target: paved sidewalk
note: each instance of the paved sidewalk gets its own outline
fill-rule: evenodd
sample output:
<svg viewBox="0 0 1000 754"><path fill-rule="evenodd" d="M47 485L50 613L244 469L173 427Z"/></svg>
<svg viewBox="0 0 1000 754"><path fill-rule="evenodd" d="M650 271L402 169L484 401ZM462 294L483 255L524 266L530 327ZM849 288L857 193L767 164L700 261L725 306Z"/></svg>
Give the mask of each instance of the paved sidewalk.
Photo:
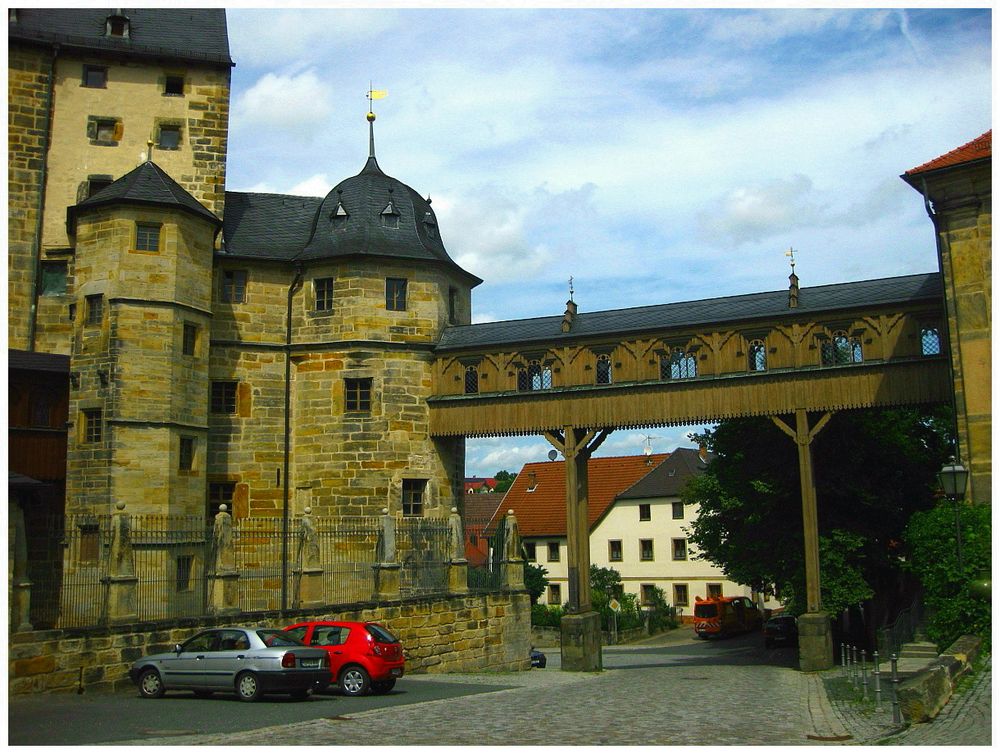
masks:
<svg viewBox="0 0 1000 754"><path fill-rule="evenodd" d="M891 706L880 716L868 714L862 706L830 699L823 676L841 672L802 673L792 668L758 664L732 664L722 655L715 662L692 654L668 635L627 647L608 648L603 673L562 673L558 668L558 649L549 650L550 668L521 673L422 675L408 676L407 683L441 682L503 684L512 688L464 697L369 711L233 734L198 735L116 742L128 745L321 745L571 745L850 745L877 743L916 745L990 744L990 666L988 661L971 686L957 695L934 722L901 731L891 723ZM713 680L721 668L726 676L725 694Z"/></svg>

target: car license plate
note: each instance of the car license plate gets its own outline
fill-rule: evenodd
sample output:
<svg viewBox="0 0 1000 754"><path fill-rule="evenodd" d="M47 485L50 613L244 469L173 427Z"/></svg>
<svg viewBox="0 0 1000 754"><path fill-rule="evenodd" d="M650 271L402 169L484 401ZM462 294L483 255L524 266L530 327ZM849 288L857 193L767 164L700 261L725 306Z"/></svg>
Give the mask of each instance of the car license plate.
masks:
<svg viewBox="0 0 1000 754"><path fill-rule="evenodd" d="M402 670L398 668L394 668L390 671L392 676L397 677L401 675Z"/></svg>
<svg viewBox="0 0 1000 754"><path fill-rule="evenodd" d="M301 659L301 666L304 668L318 668L320 665L320 658L314 659Z"/></svg>

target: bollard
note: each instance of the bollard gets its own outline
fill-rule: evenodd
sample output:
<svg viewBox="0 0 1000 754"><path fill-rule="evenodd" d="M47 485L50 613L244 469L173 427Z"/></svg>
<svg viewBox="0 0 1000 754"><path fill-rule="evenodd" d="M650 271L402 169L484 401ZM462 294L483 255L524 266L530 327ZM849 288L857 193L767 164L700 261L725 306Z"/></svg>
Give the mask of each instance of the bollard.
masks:
<svg viewBox="0 0 1000 754"><path fill-rule="evenodd" d="M851 680L853 688L856 690L858 689L858 681L857 658L857 648L853 644L850 648L851 658Z"/></svg>
<svg viewBox="0 0 1000 754"><path fill-rule="evenodd" d="M897 658L894 652L891 656L891 680L893 692L892 705L892 720L895 725L899 725L902 721L897 690L899 679L897 673Z"/></svg>
<svg viewBox="0 0 1000 754"><path fill-rule="evenodd" d="M843 675L846 679L848 672L846 654L846 646L844 642L841 642L840 647L842 676Z"/></svg>
<svg viewBox="0 0 1000 754"><path fill-rule="evenodd" d="M866 660L866 651L862 648L861 655L861 668L862 676L863 700L866 701L869 699L868 688L868 678Z"/></svg>
<svg viewBox="0 0 1000 754"><path fill-rule="evenodd" d="M874 681L875 708L877 712L882 712L881 697L879 654L877 648L873 653L873 663L874 667L873 671Z"/></svg>

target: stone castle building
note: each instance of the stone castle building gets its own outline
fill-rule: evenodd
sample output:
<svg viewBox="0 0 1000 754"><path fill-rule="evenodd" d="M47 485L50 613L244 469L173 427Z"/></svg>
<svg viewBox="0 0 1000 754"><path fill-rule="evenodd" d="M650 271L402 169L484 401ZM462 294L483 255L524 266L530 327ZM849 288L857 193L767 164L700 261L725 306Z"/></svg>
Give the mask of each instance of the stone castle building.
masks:
<svg viewBox="0 0 1000 754"><path fill-rule="evenodd" d="M471 289L482 281L459 267L445 250L431 201L382 171L375 157L374 116L369 114L369 153L360 172L337 185L325 198L225 191L231 66L223 9L31 10L9 11L9 320L12 404L30 424L12 456L24 456L18 472L32 478L41 437L65 446L65 513L108 514L122 501L131 513L213 515L224 502L237 518L299 514L308 505L317 515L445 516L463 497L464 439L432 440L427 427L433 350L445 326L470 323ZM58 471L34 475L58 489L63 483Z"/></svg>

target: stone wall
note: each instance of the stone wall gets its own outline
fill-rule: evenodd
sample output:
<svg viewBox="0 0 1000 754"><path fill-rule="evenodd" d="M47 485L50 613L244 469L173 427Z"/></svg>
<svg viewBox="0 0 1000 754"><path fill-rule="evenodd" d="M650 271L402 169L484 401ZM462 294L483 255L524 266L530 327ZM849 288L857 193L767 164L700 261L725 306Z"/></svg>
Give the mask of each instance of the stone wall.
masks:
<svg viewBox="0 0 1000 754"><path fill-rule="evenodd" d="M144 655L166 651L204 628L233 624L281 627L305 620L344 620L379 621L401 639L407 659L406 674L529 670L530 599L526 591L414 599L318 610L277 613L244 614L234 619L190 619L126 625L98 630L60 630L14 633L9 636L9 694L126 690L132 686L127 674L132 662Z"/></svg>

